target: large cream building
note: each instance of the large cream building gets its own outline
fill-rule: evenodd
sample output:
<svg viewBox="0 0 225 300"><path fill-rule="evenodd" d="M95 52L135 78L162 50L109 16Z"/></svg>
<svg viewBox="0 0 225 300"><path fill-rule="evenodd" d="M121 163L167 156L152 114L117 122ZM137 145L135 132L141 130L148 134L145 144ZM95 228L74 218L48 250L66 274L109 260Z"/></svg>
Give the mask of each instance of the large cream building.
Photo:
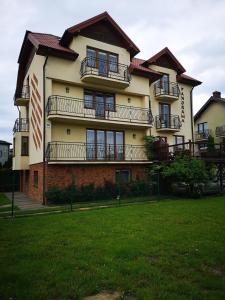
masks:
<svg viewBox="0 0 225 300"><path fill-rule="evenodd" d="M110 16L105 12L99 15L65 30L63 36L59 37L49 34L26 32L19 57L19 65L15 99L15 104L19 109L19 116L14 125L14 152L13 169L21 171L21 190L31 197L44 202L44 192L51 186L64 187L74 181L78 186L91 183L102 185L106 180L115 182L119 176L125 181L144 179L146 166L150 163L145 155L144 140L145 135L152 135L172 145L193 139L192 92L194 87L202 82L186 75L184 68L167 47L146 61L135 57L139 52L138 48Z"/></svg>

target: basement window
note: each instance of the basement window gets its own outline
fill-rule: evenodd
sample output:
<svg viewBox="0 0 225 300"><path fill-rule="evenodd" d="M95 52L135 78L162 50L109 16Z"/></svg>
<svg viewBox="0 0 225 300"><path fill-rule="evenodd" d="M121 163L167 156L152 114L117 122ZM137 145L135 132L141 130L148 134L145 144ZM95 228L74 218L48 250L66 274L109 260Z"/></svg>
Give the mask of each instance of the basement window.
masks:
<svg viewBox="0 0 225 300"><path fill-rule="evenodd" d="M34 171L33 176L33 183L34 187L38 187L38 171Z"/></svg>
<svg viewBox="0 0 225 300"><path fill-rule="evenodd" d="M116 178L116 183L119 184L129 183L131 178L130 174L130 170L126 169L128 170L123 170L119 169L121 170L116 170L116 176L115 180Z"/></svg>

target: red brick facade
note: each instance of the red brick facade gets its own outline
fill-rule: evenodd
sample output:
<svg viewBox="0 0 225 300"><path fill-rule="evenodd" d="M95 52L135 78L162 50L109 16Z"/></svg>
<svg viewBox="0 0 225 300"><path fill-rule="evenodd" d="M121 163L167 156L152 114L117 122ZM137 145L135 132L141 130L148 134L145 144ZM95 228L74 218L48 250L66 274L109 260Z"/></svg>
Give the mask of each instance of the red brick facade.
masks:
<svg viewBox="0 0 225 300"><path fill-rule="evenodd" d="M121 165L113 164L97 164L93 165L91 164L87 165L57 164L53 165L49 164L51 165L46 165L46 190L50 187L55 187L64 188L69 185L73 182L79 187L85 185L93 183L97 186L102 186L106 180L107 181L115 182L115 178L116 170L120 169L122 170L129 169L132 181L142 180L146 180L146 165L120 164ZM43 163L38 164L30 165L30 171L21 171L21 190L33 199L42 202L43 198ZM38 184L36 187L34 184L34 171L38 171Z"/></svg>

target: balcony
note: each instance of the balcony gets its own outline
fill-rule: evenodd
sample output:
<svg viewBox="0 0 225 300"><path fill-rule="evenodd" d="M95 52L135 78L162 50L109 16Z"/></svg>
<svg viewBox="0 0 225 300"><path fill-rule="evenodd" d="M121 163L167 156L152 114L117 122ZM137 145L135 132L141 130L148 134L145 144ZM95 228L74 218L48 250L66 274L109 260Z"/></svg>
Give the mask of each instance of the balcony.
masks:
<svg viewBox="0 0 225 300"><path fill-rule="evenodd" d="M173 82L167 82L160 80L154 84L154 90L155 96L157 100L170 101L178 100L180 92L178 84Z"/></svg>
<svg viewBox="0 0 225 300"><path fill-rule="evenodd" d="M46 156L48 162L74 162L89 163L93 162L102 163L108 162L109 163L117 163L128 162L145 163L149 162L147 159L145 152L145 147L141 145L117 145L95 144L91 144L75 142L50 142L47 147Z"/></svg>
<svg viewBox="0 0 225 300"><path fill-rule="evenodd" d="M26 85L22 87L22 91L18 92L17 90L14 97L14 105L21 106L26 106L30 98L30 90L28 85Z"/></svg>
<svg viewBox="0 0 225 300"><path fill-rule="evenodd" d="M152 125L153 121L151 110L142 108L129 106L121 105L116 104L115 107L108 104L108 106L103 103L95 103L93 109L92 107L93 103L87 102L86 100L82 99L54 95L49 97L46 109L47 113L49 119L74 119L80 122L96 122L118 124L130 126L131 124L142 127L149 127Z"/></svg>
<svg viewBox="0 0 225 300"><path fill-rule="evenodd" d="M91 57L86 57L81 63L80 76L81 74L81 80L85 82L96 84L104 85L117 88L123 89L129 86L131 77L129 71L128 66L123 64L110 62L106 60L102 60Z"/></svg>
<svg viewBox="0 0 225 300"><path fill-rule="evenodd" d="M156 115L155 122L156 129L157 131L168 132L175 132L180 131L181 126L181 122L179 116L177 115L172 115L162 114L157 116Z"/></svg>
<svg viewBox="0 0 225 300"><path fill-rule="evenodd" d="M208 129L203 130L205 131L200 132L196 132L195 135L195 140L196 142L200 142L207 141L209 136L212 134L212 130Z"/></svg>
<svg viewBox="0 0 225 300"><path fill-rule="evenodd" d="M14 125L13 130L14 134L16 132L29 132L29 123L27 118L17 118Z"/></svg>
<svg viewBox="0 0 225 300"><path fill-rule="evenodd" d="M225 125L221 126L216 127L215 133L217 137L225 137Z"/></svg>

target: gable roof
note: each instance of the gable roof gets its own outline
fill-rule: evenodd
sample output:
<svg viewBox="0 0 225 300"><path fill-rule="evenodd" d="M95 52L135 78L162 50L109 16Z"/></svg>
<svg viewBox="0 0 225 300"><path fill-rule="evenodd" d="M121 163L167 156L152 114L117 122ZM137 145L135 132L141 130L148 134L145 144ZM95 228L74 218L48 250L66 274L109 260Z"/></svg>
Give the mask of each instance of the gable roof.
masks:
<svg viewBox="0 0 225 300"><path fill-rule="evenodd" d="M225 98L218 97L218 92L213 92L213 94L207 101L199 110L195 115L194 117L194 121L196 121L209 106L214 103L218 103L224 105L225 105Z"/></svg>
<svg viewBox="0 0 225 300"><path fill-rule="evenodd" d="M149 78L151 83L161 78L162 76L162 74L150 68L147 68L143 66L143 62L145 62L145 60L137 58L133 58L130 64L129 69L132 74L138 75Z"/></svg>
<svg viewBox="0 0 225 300"><path fill-rule="evenodd" d="M103 20L109 23L117 33L123 42L124 45L126 49L130 52L132 57L141 51L139 49L134 43L126 34L121 28L112 18L106 11L98 15L80 23L73 26L65 30L65 31L59 43L63 46L68 46L72 39L74 35L78 35L79 34L85 29Z"/></svg>
<svg viewBox="0 0 225 300"><path fill-rule="evenodd" d="M148 65L152 64L161 65L160 60L163 56L169 58L169 63L173 69L174 68L177 72L179 74L181 74L185 72L186 71L185 69L176 58L169 49L167 46L150 58L143 63L144 65Z"/></svg>
<svg viewBox="0 0 225 300"><path fill-rule="evenodd" d="M78 54L72 50L68 48L61 46L59 43L60 38L57 36L50 34L43 33L39 33L28 31L26 31L26 32L22 46L19 56L18 62L20 63L23 59L23 56L27 54L25 54L26 50L28 50L29 46L33 46L35 49L37 54L42 55L50 55L60 57L71 60L75 60L77 58Z"/></svg>
<svg viewBox="0 0 225 300"><path fill-rule="evenodd" d="M202 82L196 79L185 74L179 74L181 75L177 75L177 81L180 83L182 83L193 86L194 87L199 85L203 83Z"/></svg>

